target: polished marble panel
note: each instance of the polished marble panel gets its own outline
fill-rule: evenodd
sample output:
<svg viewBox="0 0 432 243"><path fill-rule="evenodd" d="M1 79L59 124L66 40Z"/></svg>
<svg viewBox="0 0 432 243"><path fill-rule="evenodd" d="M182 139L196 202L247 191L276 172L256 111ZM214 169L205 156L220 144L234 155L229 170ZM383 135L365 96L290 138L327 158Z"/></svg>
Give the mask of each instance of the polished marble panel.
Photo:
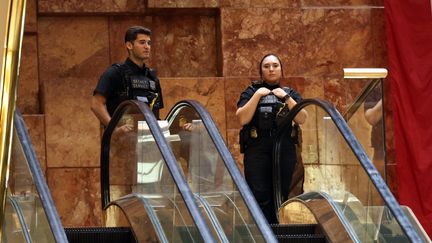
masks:
<svg viewBox="0 0 432 243"><path fill-rule="evenodd" d="M179 101L184 99L197 100L206 108L212 117L221 133L223 138L226 138L226 121L225 106L224 79L222 78L212 77L214 78L162 78L161 81L162 90L165 108L161 110L161 118L165 118L170 109Z"/></svg>
<svg viewBox="0 0 432 243"><path fill-rule="evenodd" d="M145 0L114 0L116 1L108 0L94 0L90 1L78 0L38 0L38 9L39 13L118 13L122 12L133 13L141 13L145 12Z"/></svg>
<svg viewBox="0 0 432 243"><path fill-rule="evenodd" d="M45 136L45 124L44 115L35 115L23 114L23 118L28 132L31 140L32 146L36 154L40 164L42 170L46 175L46 149L45 145L46 141Z"/></svg>
<svg viewBox="0 0 432 243"><path fill-rule="evenodd" d="M109 64L107 18L79 17L48 17L39 19L39 45L40 79L43 86L46 120L47 157L48 167L83 167L99 165L100 129L99 122L90 110L90 103L93 91L100 75Z"/></svg>
<svg viewBox="0 0 432 243"><path fill-rule="evenodd" d="M40 95L39 90L38 63L38 58L37 35L29 35L25 34L23 39L22 48L21 61L20 66L18 87L17 100L17 106L22 114L37 114L41 113L40 101L39 99Z"/></svg>
<svg viewBox="0 0 432 243"><path fill-rule="evenodd" d="M305 50L305 61L301 64L305 65L305 73L309 76L315 76L320 75L335 78L343 78L343 68L350 68L373 67L374 63L374 57L372 51L371 20L370 22L371 9L303 9L301 19L304 30Z"/></svg>
<svg viewBox="0 0 432 243"><path fill-rule="evenodd" d="M261 59L265 54L274 53L279 55L285 67L284 72L285 76L302 76L305 64L303 56L304 52L304 30L301 19L302 18L301 11L297 9L279 9L261 8L233 9L230 8L226 9L221 9L221 24L223 71L223 76L259 76L258 66Z"/></svg>
<svg viewBox="0 0 432 243"><path fill-rule="evenodd" d="M37 5L36 0L27 0L26 3L25 23L24 30L27 33L31 32L32 33L38 32L37 31Z"/></svg>
<svg viewBox="0 0 432 243"><path fill-rule="evenodd" d="M211 8L218 7L218 2L221 0L185 0L181 1L169 0L148 0L148 7L151 8Z"/></svg>
<svg viewBox="0 0 432 243"><path fill-rule="evenodd" d="M153 29L152 62L160 77L213 77L217 76L217 55L216 26L216 20L214 16L186 15L163 15L153 17Z"/></svg>
<svg viewBox="0 0 432 243"><path fill-rule="evenodd" d="M64 227L95 226L101 226L102 222L102 213L100 189L100 170L96 168L48 168L48 184L55 204Z"/></svg>

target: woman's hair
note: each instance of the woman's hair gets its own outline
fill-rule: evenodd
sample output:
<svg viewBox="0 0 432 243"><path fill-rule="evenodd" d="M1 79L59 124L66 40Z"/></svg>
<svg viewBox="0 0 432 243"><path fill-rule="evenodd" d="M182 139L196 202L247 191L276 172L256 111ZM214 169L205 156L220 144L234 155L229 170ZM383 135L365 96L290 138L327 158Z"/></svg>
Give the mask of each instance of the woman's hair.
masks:
<svg viewBox="0 0 432 243"><path fill-rule="evenodd" d="M277 55L271 53L267 54L261 59L261 60L259 64L259 73L262 80L262 64L265 58L269 56L275 56L279 62L280 63L281 71L281 76L284 77L283 71L283 67L282 63L280 59Z"/></svg>

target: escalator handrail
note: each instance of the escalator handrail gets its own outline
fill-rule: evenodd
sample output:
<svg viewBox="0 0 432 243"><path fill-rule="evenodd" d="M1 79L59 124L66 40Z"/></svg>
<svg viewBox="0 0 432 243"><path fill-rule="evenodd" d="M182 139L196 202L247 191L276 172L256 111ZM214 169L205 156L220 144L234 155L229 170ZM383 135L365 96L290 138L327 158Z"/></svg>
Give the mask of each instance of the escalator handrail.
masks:
<svg viewBox="0 0 432 243"><path fill-rule="evenodd" d="M361 105L369 95L378 85L382 85L382 79L375 79L368 83L368 84L360 93L360 94L351 105L343 114L343 118L347 121L352 117Z"/></svg>
<svg viewBox="0 0 432 243"><path fill-rule="evenodd" d="M314 99L304 99L295 105L288 114L287 118L280 125L275 141L275 165L279 166L280 163L279 152L281 148L281 142L283 138L290 129L293 119L301 109L311 105L315 105L320 107L329 115L358 160L384 200L405 233L412 242L421 242L421 239L404 213L396 199L390 191L382 177L373 164L347 124L341 115L331 103L321 99L316 98ZM281 202L279 202L278 207Z"/></svg>
<svg viewBox="0 0 432 243"><path fill-rule="evenodd" d="M32 242L29 231L27 225L25 221L24 213L22 211L17 201L12 196L8 196L9 201L14 209L18 218L26 243L30 243Z"/></svg>
<svg viewBox="0 0 432 243"><path fill-rule="evenodd" d="M56 242L68 242L67 237L62 224L53 200L41 169L40 164L32 145L31 140L20 112L16 108L14 118L14 126L17 132L18 137L22 146L24 154L26 158L35 186L37 190L51 229Z"/></svg>
<svg viewBox="0 0 432 243"><path fill-rule="evenodd" d="M103 134L101 146L101 183L102 207L104 208L109 204L110 200L109 175L110 139L112 134L124 112L130 107L138 108L144 117L150 129L150 131L155 140L163 159L187 207L205 243L206 242L215 242L210 230L205 221L203 216L187 183L178 165L174 155L160 128L156 119L153 113L146 103L133 100L128 100L121 103L114 113L114 114Z"/></svg>
<svg viewBox="0 0 432 243"><path fill-rule="evenodd" d="M194 100L182 100L175 104L168 114L166 119L170 122L178 111L184 107L191 107L198 113L210 137L214 143L216 148L231 176L252 216L264 238L268 242L277 242L276 238L253 195L237 165L237 164L224 141L215 123L206 108L200 103Z"/></svg>

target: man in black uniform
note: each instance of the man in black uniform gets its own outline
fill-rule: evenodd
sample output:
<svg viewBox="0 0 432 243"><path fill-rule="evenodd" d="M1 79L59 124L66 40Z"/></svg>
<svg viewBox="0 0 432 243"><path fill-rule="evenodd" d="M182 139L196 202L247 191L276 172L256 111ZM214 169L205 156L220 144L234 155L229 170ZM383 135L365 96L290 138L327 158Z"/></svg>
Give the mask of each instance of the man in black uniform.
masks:
<svg viewBox="0 0 432 243"><path fill-rule="evenodd" d="M114 64L105 71L101 76L96 88L93 93L91 108L94 113L103 125L106 127L110 121L115 110L122 101L129 100L137 100L147 102L158 120L159 118L159 109L163 108L163 100L160 82L154 71L144 64L150 58L151 42L151 30L141 26L132 26L126 31L125 38L125 43L128 53L128 57L124 63L120 64ZM124 133L132 128L128 126L119 127Z"/></svg>

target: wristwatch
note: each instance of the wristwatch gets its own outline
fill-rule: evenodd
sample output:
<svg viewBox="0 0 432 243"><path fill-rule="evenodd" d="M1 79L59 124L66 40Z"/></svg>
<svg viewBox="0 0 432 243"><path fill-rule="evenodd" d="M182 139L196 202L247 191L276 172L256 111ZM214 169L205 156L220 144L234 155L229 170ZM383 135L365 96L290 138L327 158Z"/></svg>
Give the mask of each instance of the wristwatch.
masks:
<svg viewBox="0 0 432 243"><path fill-rule="evenodd" d="M289 94L286 94L282 99L284 103L291 97Z"/></svg>

